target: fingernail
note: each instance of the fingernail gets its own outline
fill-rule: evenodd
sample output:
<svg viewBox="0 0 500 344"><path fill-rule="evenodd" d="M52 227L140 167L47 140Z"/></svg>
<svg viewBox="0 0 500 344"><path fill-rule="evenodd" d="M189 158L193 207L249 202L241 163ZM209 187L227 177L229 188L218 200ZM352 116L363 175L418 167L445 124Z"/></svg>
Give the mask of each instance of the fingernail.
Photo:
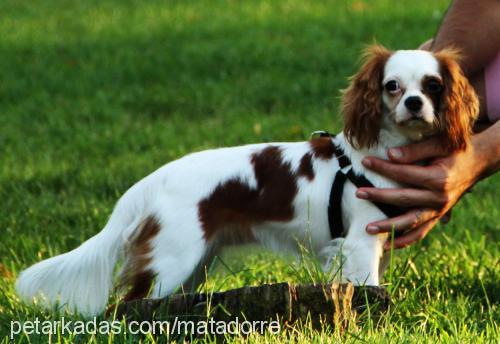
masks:
<svg viewBox="0 0 500 344"><path fill-rule="evenodd" d="M356 191L356 196L359 198L364 199L368 199L369 196L367 192L359 190Z"/></svg>
<svg viewBox="0 0 500 344"><path fill-rule="evenodd" d="M369 159L365 158L362 161L363 166L368 167L366 168L370 168L371 166L371 161Z"/></svg>
<svg viewBox="0 0 500 344"><path fill-rule="evenodd" d="M378 233L379 229L379 227L372 225L368 225L366 229L368 233L370 233L374 234Z"/></svg>
<svg viewBox="0 0 500 344"><path fill-rule="evenodd" d="M401 149L397 148L390 148L389 151L389 155L393 157L394 158L399 159L403 157L403 151Z"/></svg>

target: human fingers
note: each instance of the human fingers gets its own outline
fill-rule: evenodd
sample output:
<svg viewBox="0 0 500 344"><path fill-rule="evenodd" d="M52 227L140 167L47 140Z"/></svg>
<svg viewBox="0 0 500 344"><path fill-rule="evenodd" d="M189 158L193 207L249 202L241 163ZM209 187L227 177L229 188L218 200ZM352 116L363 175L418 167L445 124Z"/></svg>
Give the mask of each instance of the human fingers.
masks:
<svg viewBox="0 0 500 344"><path fill-rule="evenodd" d="M421 226L414 230L402 236L395 239L393 243L394 249L399 249L404 248L423 239L428 233L436 225L439 220L438 217L427 222ZM391 250L391 243L389 239L384 245L384 250Z"/></svg>
<svg viewBox="0 0 500 344"><path fill-rule="evenodd" d="M405 146L390 148L388 151L388 155L389 159L395 162L408 164L432 158L441 157L447 156L449 153L443 146L441 142L438 138L432 138L421 142L410 144Z"/></svg>
<svg viewBox="0 0 500 344"><path fill-rule="evenodd" d="M433 209L415 209L409 211L402 215L396 217L370 223L366 227L366 231L370 234L374 234L391 232L393 229L398 232L403 231L414 229L422 225L428 221L435 218L439 215L439 212Z"/></svg>
<svg viewBox="0 0 500 344"><path fill-rule="evenodd" d="M424 186L430 185L436 177L430 173L429 167L418 166L416 165L396 164L389 161L373 157L367 157L362 160L362 164L367 168L391 179L406 184Z"/></svg>
<svg viewBox="0 0 500 344"><path fill-rule="evenodd" d="M369 188L363 187L356 190L356 196L361 199L368 200L374 202L378 202L390 204L402 207L428 207L441 209L446 202L447 201L438 194L429 190L405 188Z"/></svg>

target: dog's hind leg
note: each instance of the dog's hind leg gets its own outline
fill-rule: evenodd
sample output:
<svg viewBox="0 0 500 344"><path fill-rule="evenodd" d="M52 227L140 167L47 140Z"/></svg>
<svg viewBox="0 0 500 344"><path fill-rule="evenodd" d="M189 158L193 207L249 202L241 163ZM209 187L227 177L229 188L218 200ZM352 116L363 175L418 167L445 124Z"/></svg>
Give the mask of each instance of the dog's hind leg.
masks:
<svg viewBox="0 0 500 344"><path fill-rule="evenodd" d="M155 275L154 287L150 297L159 298L164 297L170 294L177 288L181 286L193 273L195 269L205 257L209 245L204 237L201 225L198 219L197 209L192 211L187 211L182 214L176 214L175 219L164 219L164 230L154 243L154 247L152 251L152 258L150 266Z"/></svg>
<svg viewBox="0 0 500 344"><path fill-rule="evenodd" d="M208 243L207 248L203 257L189 278L183 283L183 292L196 292L200 285L206 282L207 276L215 265L220 262L220 256L222 253L224 247L230 246L243 245L257 242L250 226L243 224L237 225L230 225L218 230Z"/></svg>
<svg viewBox="0 0 500 344"><path fill-rule="evenodd" d="M203 235L195 209L178 209L175 214L168 214L160 209L153 212L137 230L129 241L126 251L126 261L121 272L122 278L121 285L130 287L123 300L128 301L143 298L147 296L158 298L163 297L171 293L189 277L204 255L208 245Z"/></svg>
<svg viewBox="0 0 500 344"><path fill-rule="evenodd" d="M187 293L195 293L201 285L205 283L207 279L207 275L211 272L212 267L217 263L218 257L221 252L220 247L216 246L212 243L207 249L203 257L193 271L189 278L185 280L182 286L182 292Z"/></svg>
<svg viewBox="0 0 500 344"><path fill-rule="evenodd" d="M197 245L190 245L188 248L186 245L186 251L183 253L175 256L166 254L158 258L154 265L158 265L158 270L155 278L154 287L150 296L154 298L161 298L169 295L177 288L183 285L183 284L192 274L202 257L202 253L204 248Z"/></svg>

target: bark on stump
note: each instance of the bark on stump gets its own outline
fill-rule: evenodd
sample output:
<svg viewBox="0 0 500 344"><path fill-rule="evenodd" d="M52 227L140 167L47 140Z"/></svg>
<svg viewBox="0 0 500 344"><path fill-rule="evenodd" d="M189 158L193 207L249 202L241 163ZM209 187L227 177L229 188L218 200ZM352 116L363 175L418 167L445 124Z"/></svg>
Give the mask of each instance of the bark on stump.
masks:
<svg viewBox="0 0 500 344"><path fill-rule="evenodd" d="M300 321L304 322L310 319L313 327L318 328L324 323L334 326L343 326L352 316L352 312L363 312L369 305L371 315L377 315L386 310L390 303L390 296L384 288L371 286L359 287L354 287L350 284L294 285L286 283L269 284L253 287L245 287L222 292L187 294L175 294L163 299L151 299L137 300L119 304L117 311L117 318L125 317L130 320L146 321L157 320L172 320L176 317L180 320L205 321L211 318L216 321L233 321L238 317L240 322L244 320L253 321L274 320L279 319L282 324Z"/></svg>

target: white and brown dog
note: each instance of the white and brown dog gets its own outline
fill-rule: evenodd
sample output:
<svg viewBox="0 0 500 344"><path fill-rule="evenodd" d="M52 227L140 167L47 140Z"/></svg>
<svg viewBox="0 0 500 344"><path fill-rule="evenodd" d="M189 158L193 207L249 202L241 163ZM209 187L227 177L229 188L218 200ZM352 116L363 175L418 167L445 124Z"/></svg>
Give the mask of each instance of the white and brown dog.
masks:
<svg viewBox="0 0 500 344"><path fill-rule="evenodd" d="M465 149L470 136L471 125L478 112L478 99L455 60L457 55L452 51L433 53L417 50L392 52L380 46L373 46L367 50L362 68L352 79L350 85L343 95L344 132L334 137L320 137L307 142L257 144L197 152L167 164L132 186L119 200L108 222L102 231L72 251L43 261L22 272L15 287L24 300L40 298L50 305L58 302L84 314L97 314L105 308L113 281L113 271L120 257L124 257L121 279L130 285L124 300L146 297L150 291L153 298L166 296L187 280L217 247L225 243L228 235L255 241L277 250L297 250L297 241L309 241L315 252L326 254L328 263L343 250L342 279L358 284L378 285L384 246L388 234L370 235L364 231L367 223L387 217L382 209L372 203L355 197L356 185L353 178L362 177L379 188L398 187L396 183L365 169L360 162L366 156L386 157L387 149L437 135L442 138L442 143L451 149ZM339 169L346 178L341 191L332 186ZM331 228L342 226L338 237ZM337 199L338 208L332 207L332 199Z"/></svg>

